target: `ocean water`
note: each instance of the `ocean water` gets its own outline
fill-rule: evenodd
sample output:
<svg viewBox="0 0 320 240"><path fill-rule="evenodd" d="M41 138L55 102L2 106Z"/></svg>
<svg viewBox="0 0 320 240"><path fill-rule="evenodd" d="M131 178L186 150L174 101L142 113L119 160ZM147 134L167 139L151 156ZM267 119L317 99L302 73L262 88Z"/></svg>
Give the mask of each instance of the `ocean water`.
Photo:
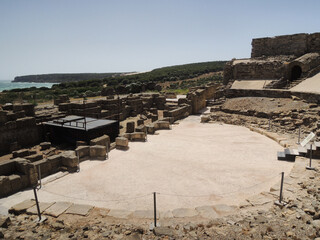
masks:
<svg viewBox="0 0 320 240"><path fill-rule="evenodd" d="M0 92L4 91L2 90L7 90L19 88L24 88L35 87L39 88L42 87L46 87L50 88L54 83L34 83L16 82L12 82L9 80L0 80Z"/></svg>

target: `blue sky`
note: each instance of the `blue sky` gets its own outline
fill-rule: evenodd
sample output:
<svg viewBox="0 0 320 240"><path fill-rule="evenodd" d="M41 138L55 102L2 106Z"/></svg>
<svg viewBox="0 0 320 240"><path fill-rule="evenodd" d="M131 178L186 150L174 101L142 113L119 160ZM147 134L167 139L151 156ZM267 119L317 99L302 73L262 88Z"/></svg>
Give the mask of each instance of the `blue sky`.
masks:
<svg viewBox="0 0 320 240"><path fill-rule="evenodd" d="M196 62L219 60L228 60L232 58L244 58L250 56L252 38L298 33L311 33L320 31L320 0L291 1L255 0L144 0L23 0L0 0L0 79L11 79L19 75L50 73L146 71L159 67Z"/></svg>

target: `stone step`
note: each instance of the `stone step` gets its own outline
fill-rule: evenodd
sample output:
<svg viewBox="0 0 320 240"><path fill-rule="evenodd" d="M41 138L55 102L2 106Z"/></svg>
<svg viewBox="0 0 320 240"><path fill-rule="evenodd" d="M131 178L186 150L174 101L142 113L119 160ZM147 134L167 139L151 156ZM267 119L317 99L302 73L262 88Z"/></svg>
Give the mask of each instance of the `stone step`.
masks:
<svg viewBox="0 0 320 240"><path fill-rule="evenodd" d="M283 152L279 151L278 153L277 151L277 158L278 160L289 161L295 161L295 159L296 155L286 154L286 153L284 150Z"/></svg>
<svg viewBox="0 0 320 240"><path fill-rule="evenodd" d="M298 151L301 156L305 156L307 153L307 149L305 147L299 146L298 147Z"/></svg>

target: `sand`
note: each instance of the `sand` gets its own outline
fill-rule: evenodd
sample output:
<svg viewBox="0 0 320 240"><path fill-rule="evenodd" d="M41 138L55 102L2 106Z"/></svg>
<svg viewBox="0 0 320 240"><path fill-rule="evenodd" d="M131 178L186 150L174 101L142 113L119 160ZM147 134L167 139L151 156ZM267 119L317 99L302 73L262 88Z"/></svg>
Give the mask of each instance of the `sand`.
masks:
<svg viewBox="0 0 320 240"><path fill-rule="evenodd" d="M130 210L153 209L152 192L158 192L157 197L158 211L164 211L182 207L191 208L204 205L225 204L238 204L250 196L265 191L280 180L280 172L284 171L287 175L291 170L293 163L277 161L276 152L283 149L280 145L268 138L243 127L222 124L201 124L199 116L190 116L182 121L177 125L173 125L172 130L160 130L157 135L148 135L148 142L130 142L128 151L112 150L109 159L105 161L86 161L81 163L81 172L73 173L46 184L38 192L39 200L44 202L65 201L91 205L113 209L125 209ZM28 190L0 200L0 208L4 209L24 200L33 197L33 192Z"/></svg>

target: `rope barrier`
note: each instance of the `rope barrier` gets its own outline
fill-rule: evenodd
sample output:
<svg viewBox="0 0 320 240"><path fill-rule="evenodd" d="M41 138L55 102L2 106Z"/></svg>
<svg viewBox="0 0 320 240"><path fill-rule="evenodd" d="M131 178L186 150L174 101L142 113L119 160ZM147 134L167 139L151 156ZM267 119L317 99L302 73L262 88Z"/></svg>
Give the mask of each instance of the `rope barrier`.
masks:
<svg viewBox="0 0 320 240"><path fill-rule="evenodd" d="M253 185L247 187L243 187L233 191L218 194L216 193L201 195L190 195L178 194L162 192L158 192L156 193L162 195L167 196L180 197L191 198L195 197L199 198L204 197L210 197L214 196L221 197L237 193L243 190L249 189L268 182L276 177L278 177L281 173L273 176L263 181ZM130 200L134 200L142 198L149 196L151 196L155 193L151 193L142 195L135 197L130 198L110 199L105 200L99 199L90 199L77 197L69 196L53 192L46 190L44 186L41 190L48 193L59 196L73 199L86 201L105 202L124 202Z"/></svg>

